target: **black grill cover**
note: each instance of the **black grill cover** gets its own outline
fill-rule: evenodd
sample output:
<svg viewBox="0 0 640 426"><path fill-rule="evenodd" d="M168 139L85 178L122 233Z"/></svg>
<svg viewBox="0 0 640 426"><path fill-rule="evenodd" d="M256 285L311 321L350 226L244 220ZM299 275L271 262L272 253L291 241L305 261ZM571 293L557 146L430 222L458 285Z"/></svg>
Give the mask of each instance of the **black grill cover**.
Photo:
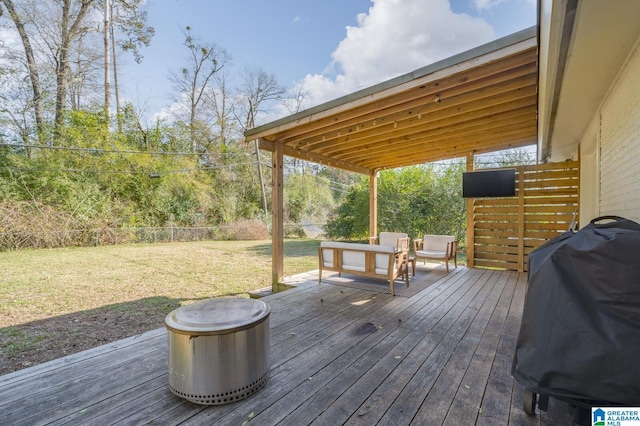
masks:
<svg viewBox="0 0 640 426"><path fill-rule="evenodd" d="M532 252L528 259L528 286L512 369L513 377L527 389L536 393L583 402L596 401L624 405L640 405L640 224L618 217L603 217L594 220L577 233L567 232L549 241ZM606 218L615 220L607 223L597 223Z"/></svg>

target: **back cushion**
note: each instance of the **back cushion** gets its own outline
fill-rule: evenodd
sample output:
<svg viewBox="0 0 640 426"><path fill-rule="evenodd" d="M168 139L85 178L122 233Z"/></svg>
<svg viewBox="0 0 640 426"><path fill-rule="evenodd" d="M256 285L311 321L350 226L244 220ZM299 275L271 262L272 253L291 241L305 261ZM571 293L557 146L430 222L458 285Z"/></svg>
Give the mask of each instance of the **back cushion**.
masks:
<svg viewBox="0 0 640 426"><path fill-rule="evenodd" d="M446 251L447 247L447 243L455 241L455 237L448 235L425 235L423 241L423 250Z"/></svg>
<svg viewBox="0 0 640 426"><path fill-rule="evenodd" d="M379 245L385 245L392 246L396 247L398 237L399 238L407 238L409 234L405 233L385 232L381 232L379 235Z"/></svg>

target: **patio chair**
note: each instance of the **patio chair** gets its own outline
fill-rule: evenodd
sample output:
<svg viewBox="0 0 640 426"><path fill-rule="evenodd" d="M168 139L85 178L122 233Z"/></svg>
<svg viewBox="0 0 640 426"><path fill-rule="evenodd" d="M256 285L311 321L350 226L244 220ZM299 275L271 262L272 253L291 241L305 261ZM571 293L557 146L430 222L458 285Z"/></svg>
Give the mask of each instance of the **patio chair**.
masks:
<svg viewBox="0 0 640 426"><path fill-rule="evenodd" d="M425 264L427 259L445 261L447 274L449 271L449 260L453 260L455 268L457 268L457 261L456 257L457 245L457 241L454 236L446 235L424 235L424 239L414 239L414 253L416 258L422 258Z"/></svg>
<svg viewBox="0 0 640 426"><path fill-rule="evenodd" d="M370 244L375 244L376 239L380 241L380 245L391 246L395 247L398 263L397 267L401 270L397 274L403 277L408 287L409 281L409 265L413 262L415 262L415 258L411 258L409 254L410 250L410 239L406 233L381 232L378 237L370 237ZM413 275L415 276L415 265Z"/></svg>
<svg viewBox="0 0 640 426"><path fill-rule="evenodd" d="M399 264L401 264L402 271L398 274L404 276L404 280L405 280L408 288L409 282L409 265L413 262L415 262L415 257L411 258L409 253L410 251L410 237L401 237L396 240L396 248L398 259L399 261L401 257ZM414 264L413 274L415 277L415 266Z"/></svg>
<svg viewBox="0 0 640 426"><path fill-rule="evenodd" d="M390 232L379 232L381 233L377 236L370 237L369 242L371 244L375 244L393 246L397 249L401 249L399 240L404 238L408 238L408 233Z"/></svg>

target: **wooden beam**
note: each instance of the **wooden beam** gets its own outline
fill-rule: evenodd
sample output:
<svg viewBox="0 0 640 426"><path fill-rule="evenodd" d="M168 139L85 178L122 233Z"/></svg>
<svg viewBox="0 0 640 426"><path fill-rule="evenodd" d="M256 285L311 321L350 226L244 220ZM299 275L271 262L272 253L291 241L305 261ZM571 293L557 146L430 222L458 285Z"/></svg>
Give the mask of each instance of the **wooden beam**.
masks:
<svg viewBox="0 0 640 426"><path fill-rule="evenodd" d="M469 82L465 79L465 85L448 90L442 87L438 86L434 93L425 94L419 98L395 105L391 108L380 108L371 112L340 123L331 122L326 126L317 126L306 132L282 140L293 146L299 143L317 144L320 149L323 144L328 145L348 139L367 137L366 132L379 129L386 124L402 121L420 114L425 115L433 110L466 104L470 102L485 99L499 94L512 92L527 87L537 87L535 62L522 71L523 75L504 72L499 78L493 77L489 79ZM280 133L277 138L282 139ZM447 101L443 106L442 101Z"/></svg>
<svg viewBox="0 0 640 426"><path fill-rule="evenodd" d="M283 209L283 190L284 184L283 179L283 169L284 161L282 144L276 142L272 157L272 290L274 293L286 289L280 284L284 275L283 259L284 255Z"/></svg>
<svg viewBox="0 0 640 426"><path fill-rule="evenodd" d="M465 153L471 150L477 153L491 152L528 145L535 143L535 122L529 129L518 129L497 133L493 135L483 135L477 138L467 137L459 141L441 145L433 144L429 141L423 141L424 147L422 151L417 150L412 152L399 145L397 149L399 156L391 158L376 157L364 159L360 162L360 166L378 170L446 159L464 157Z"/></svg>
<svg viewBox="0 0 640 426"><path fill-rule="evenodd" d="M372 170L350 162L345 160L337 159L319 154L300 148L295 148L285 145L284 146L278 142L278 145L283 146L283 153L288 156L301 159L307 161L313 162L331 167L345 170L362 174L371 175Z"/></svg>
<svg viewBox="0 0 640 426"><path fill-rule="evenodd" d="M276 148L276 144L282 145L283 155L321 164L331 167L368 175L371 173L371 169L364 168L346 161L325 156L303 149L297 149L287 145L283 145L282 141L271 141L260 137L259 142L259 148L273 153Z"/></svg>
<svg viewBox="0 0 640 426"><path fill-rule="evenodd" d="M450 144L456 145L458 139L465 137L476 137L485 133L491 133L502 128L516 129L527 126L531 127L536 125L536 116L535 109L531 107L523 107L479 119L473 119L460 122L454 126L433 127L429 129L414 133L406 133L403 138L398 138L379 143L378 145L368 144L367 149L375 149L376 155L382 156L386 153L393 155L398 155L398 148L397 144L401 144L403 153L411 152L413 148L419 152L423 152L425 148L425 143L432 145L439 141L451 141ZM331 157L348 161L355 161L371 156L359 151L354 152L346 150L340 154L336 153Z"/></svg>
<svg viewBox="0 0 640 426"><path fill-rule="evenodd" d="M272 141L267 140L263 138L258 139L259 145L259 149L271 152L275 152L275 143Z"/></svg>
<svg viewBox="0 0 640 426"><path fill-rule="evenodd" d="M485 120L488 124L494 115L528 107L534 112L537 100L535 85L524 89L497 95L481 100L472 101L464 104L448 105L446 101L442 101L441 106L437 109L420 115L416 114L403 121L389 123L384 125L376 126L375 132L368 132L366 138L357 138L356 136L342 140L342 142L324 146L320 153L331 156L342 154L350 149L366 146L370 147L376 144L387 144L391 142L406 140L405 136L445 127L455 127L457 124L476 120L480 121ZM309 149L315 149L312 145Z"/></svg>
<svg viewBox="0 0 640 426"><path fill-rule="evenodd" d="M492 129L488 129L469 135L461 135L457 139L455 134L446 139L438 141L433 141L428 138L423 139L419 145L394 145L392 150L384 150L378 149L374 151L377 156L375 162L366 157L345 159L354 163L358 163L362 166L371 168L375 167L380 169L396 164L410 165L425 162L425 160L433 161L443 157L448 158L464 157L466 152L473 150L477 153L499 151L501 147L510 148L523 145L535 144L535 118L523 127L525 123L520 126L514 126L505 125Z"/></svg>

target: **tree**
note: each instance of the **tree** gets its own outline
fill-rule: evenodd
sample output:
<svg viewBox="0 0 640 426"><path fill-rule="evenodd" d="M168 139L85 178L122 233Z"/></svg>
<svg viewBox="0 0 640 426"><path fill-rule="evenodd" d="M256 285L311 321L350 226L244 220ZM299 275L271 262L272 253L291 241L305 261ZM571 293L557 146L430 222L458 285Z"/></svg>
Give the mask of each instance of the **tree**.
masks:
<svg viewBox="0 0 640 426"><path fill-rule="evenodd" d="M288 222L299 223L304 219L316 223L324 223L335 206L328 179L309 174L297 173L291 173L286 175L284 190L284 220Z"/></svg>
<svg viewBox="0 0 640 426"><path fill-rule="evenodd" d="M9 14L20 36L24 48L29 76L33 93L33 105L36 124L36 129L39 140L42 142L44 121L44 112L39 75L34 53L29 36L26 31L23 23L17 12L12 0L1 0L2 4L6 7ZM2 8L0 8L0 17L2 14Z"/></svg>
<svg viewBox="0 0 640 426"><path fill-rule="evenodd" d="M147 0L111 0L110 5L110 23L109 28L111 41L113 78L116 109L116 114L118 118L118 131L121 131L121 105L119 93L118 75L117 46L124 51L132 53L136 62L139 63L143 60L139 50L143 46L149 46L151 40L155 33L155 28L146 25L147 17L147 12L141 8ZM120 34L124 36L121 38L116 38ZM108 53L105 48L105 57ZM106 68L105 72L110 71Z"/></svg>
<svg viewBox="0 0 640 426"><path fill-rule="evenodd" d="M223 69L231 59L230 55L223 49L214 44L203 43L197 38L193 36L189 26L183 32L185 39L183 44L189 51L189 58L188 65L182 68L179 73L174 72L171 76L171 80L181 96L186 97L186 105L190 135L193 152L202 152L197 131L205 129L199 122L199 110L206 92L210 89L209 84L215 75Z"/></svg>
<svg viewBox="0 0 640 426"><path fill-rule="evenodd" d="M224 151L234 136L239 136L239 131L233 116L234 108L234 103L228 87L228 81L226 73L222 72L215 76L214 81L215 86L206 92L206 97L205 102L212 112L214 117L214 125L218 133L217 141Z"/></svg>
<svg viewBox="0 0 640 426"><path fill-rule="evenodd" d="M380 174L378 190L378 231L405 232L415 239L425 234L449 234L456 235L459 241L464 241L466 225L465 203L461 193L461 184L463 167L460 163L448 166L430 165L416 166L384 171ZM327 230L330 237L363 239L369 233L369 195L368 178L362 177L360 181L349 189L346 195L327 224Z"/></svg>
<svg viewBox="0 0 640 426"><path fill-rule="evenodd" d="M109 27L115 26L126 36L117 43L123 50L132 50L138 60L137 46L148 43L153 33L153 29L145 26L146 14L140 10L144 0L109 0L109 4L105 1L98 4L98 0L0 0L0 4L7 10L22 41L25 63L29 73L33 95L33 104L36 126L41 141L45 122L46 106L44 102L49 74L53 77L52 90L55 94L54 117L54 137L58 136L64 123L64 116L70 105L74 109L79 109L83 104L83 98L86 94L99 93L103 83L105 90L105 104L108 104L109 83L108 76L108 55ZM102 53L97 49L99 24L93 11L100 11L103 5L118 12L117 16L107 22L103 29L103 36L105 45ZM96 64L101 59L105 60L105 78L102 83L98 80L99 70Z"/></svg>
<svg viewBox="0 0 640 426"><path fill-rule="evenodd" d="M261 69L246 68L243 77L244 82L241 91L241 96L246 102L244 106L244 122L242 124L244 130L255 127L256 122L256 118L260 113L267 112L269 102L280 99L282 95L285 91L283 87L279 85L274 75L268 73ZM258 141L254 141L254 145L262 197L263 212L266 217L267 214L267 207L265 186L262 171Z"/></svg>
<svg viewBox="0 0 640 426"><path fill-rule="evenodd" d="M103 32L104 54L104 94L105 98L104 105L104 111L108 128L109 117L110 113L109 107L110 99L110 53L111 31L110 32L111 24L110 20L111 10L110 0L104 0L104 23Z"/></svg>
<svg viewBox="0 0 640 426"><path fill-rule="evenodd" d="M19 70L13 69L8 67L4 69L0 68L0 127L6 132L5 137L10 140L16 143L23 143L30 146L31 138L33 132L31 116L33 112L32 95L30 88L25 85L20 77L23 73ZM27 147L26 152L30 155L32 150Z"/></svg>
<svg viewBox="0 0 640 426"><path fill-rule="evenodd" d="M84 26L84 21L87 16L89 11L95 0L79 0L77 5L71 0L60 0L61 11L60 32L59 45L55 56L56 94L56 99L54 129L54 134L58 135L63 124L64 114L66 110L66 98L69 86L70 62L70 55L72 51L72 44L83 34L90 30Z"/></svg>
<svg viewBox="0 0 640 426"><path fill-rule="evenodd" d="M367 177L361 176L358 182L349 188L343 199L329 219L326 226L326 232L328 237L333 238L348 238L363 239L368 235L369 221L369 181Z"/></svg>

